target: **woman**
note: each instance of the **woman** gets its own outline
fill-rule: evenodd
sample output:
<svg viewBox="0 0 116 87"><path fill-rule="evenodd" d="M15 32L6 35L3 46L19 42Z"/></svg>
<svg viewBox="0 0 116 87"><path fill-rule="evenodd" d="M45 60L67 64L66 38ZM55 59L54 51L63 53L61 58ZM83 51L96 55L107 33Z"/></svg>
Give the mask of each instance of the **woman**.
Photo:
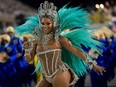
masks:
<svg viewBox="0 0 116 87"><path fill-rule="evenodd" d="M71 27L71 25L63 26L63 21L70 21L70 25L72 21L68 20L64 20L65 18L68 14L65 14L66 13L71 11L69 10L77 11L77 8L71 9L65 9L65 7L62 8L57 15L56 8L53 4L46 1L45 2L41 4L38 10L39 12L39 17L37 20L35 17L35 21L33 17L32 21L28 21L25 23L28 23L16 28L16 33L18 33L18 35L21 31L21 34L29 32L32 30L34 38L30 41L24 43L25 55L26 60L29 61L33 59L36 53L39 56L41 64L42 64L43 76L43 80L39 83L38 83L36 87L69 87L69 85L73 85L79 78L75 75L79 75L78 73L74 74L73 70L76 72L76 68L79 68L79 66L75 66L75 71L73 66L72 70L71 68L70 70L69 66L77 65L75 63L74 65L74 60L70 61L70 57L71 58L74 58L75 56L72 57L67 55L71 54L72 55L74 54L75 55L80 58L77 58L75 59L78 61L75 61L79 64L81 64L81 67L84 67L84 65L81 60L77 60L77 59L81 58L83 60L91 66L95 72L102 75L105 71L104 68L97 65L92 62L88 57L88 55L83 53L84 52L81 48L77 47L76 46L75 42L81 44L85 45L85 43L83 44L84 41L79 40L83 43L78 42L77 38L82 38L80 37L76 37L75 39L73 38L73 40L75 40L77 41L71 41L72 39L70 38L67 39L66 37L68 37L69 34L65 36L64 34L60 35L59 34L60 32L58 31L62 31L71 28L75 28L79 27L79 26L76 19L76 21L77 25ZM94 45L86 43L86 46L91 47L95 46ZM32 25L33 25L33 27L39 25L40 22L40 26L35 28L35 30L32 29ZM63 52L68 53L64 55L65 59L61 59L62 56L63 58ZM78 33L85 32L85 30L79 30ZM74 31L77 33L77 29L76 32L75 30L70 33L70 35L73 33L77 36L74 32ZM89 37L90 43L92 40L88 35L87 37L88 39ZM81 69L79 70L84 72L85 69ZM64 19L61 19L61 18L64 14ZM77 13L74 13L75 16L77 16ZM28 28L26 27L25 26L29 25ZM37 21L39 18L39 23ZM82 76L82 74L84 73L80 72ZM70 17L68 16L70 20L71 15ZM93 42L95 45L94 39ZM71 42L74 42L73 45ZM87 36L88 34L87 32L87 34L85 33ZM66 63L62 62L65 61ZM85 40L86 38L86 37L84 38ZM70 39L70 41L69 41L68 39ZM81 23L80 24L82 27ZM73 35L71 36L74 37ZM97 40L96 42L98 43ZM69 57L69 59L67 58L68 57ZM69 63L66 62L68 61ZM62 12L63 14L61 14ZM79 33L78 35L80 35ZM88 40L87 42L89 42ZM70 53L74 53L72 54ZM74 19L75 21L75 18ZM67 51L64 51L65 50Z"/></svg>

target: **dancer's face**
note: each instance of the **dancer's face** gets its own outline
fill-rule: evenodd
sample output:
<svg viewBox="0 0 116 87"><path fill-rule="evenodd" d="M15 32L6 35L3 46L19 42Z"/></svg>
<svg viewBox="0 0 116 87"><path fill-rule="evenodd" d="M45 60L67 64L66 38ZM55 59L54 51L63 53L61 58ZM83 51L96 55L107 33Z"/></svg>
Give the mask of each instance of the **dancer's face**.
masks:
<svg viewBox="0 0 116 87"><path fill-rule="evenodd" d="M53 31L53 21L52 21L48 18L44 17L46 18L42 18L41 22L41 26L42 30L44 33L44 34L48 34L52 32L50 31Z"/></svg>

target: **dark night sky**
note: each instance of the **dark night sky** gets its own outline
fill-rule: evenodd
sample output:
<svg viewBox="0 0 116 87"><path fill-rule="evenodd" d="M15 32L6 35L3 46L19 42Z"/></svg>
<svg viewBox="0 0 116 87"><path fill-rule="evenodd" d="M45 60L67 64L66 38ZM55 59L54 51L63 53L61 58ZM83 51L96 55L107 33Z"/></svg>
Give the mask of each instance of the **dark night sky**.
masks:
<svg viewBox="0 0 116 87"><path fill-rule="evenodd" d="M70 2L69 6L79 6L80 5L85 8L87 7L91 7L95 6L95 4L99 3L97 4L103 3L103 4L107 1L112 5L116 5L116 1L114 0L48 0L49 2L53 2L55 5L56 6L59 8L68 3L69 2ZM44 2L44 0L18 0L33 7L36 9L38 8L40 3Z"/></svg>

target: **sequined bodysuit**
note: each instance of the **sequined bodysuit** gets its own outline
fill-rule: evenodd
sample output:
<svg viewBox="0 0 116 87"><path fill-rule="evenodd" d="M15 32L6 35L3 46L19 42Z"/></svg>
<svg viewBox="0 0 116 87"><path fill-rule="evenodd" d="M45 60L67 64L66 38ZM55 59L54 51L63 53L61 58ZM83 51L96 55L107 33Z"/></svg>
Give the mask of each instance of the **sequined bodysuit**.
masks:
<svg viewBox="0 0 116 87"><path fill-rule="evenodd" d="M52 83L52 80L54 76L59 70L66 71L70 69L70 70L73 75L74 79L71 84L76 83L74 82L78 79L74 73L66 64L61 61L61 49L50 49L46 51L41 52L40 53L38 49L36 49L37 55L39 56L41 64L42 64L43 73L43 77L49 82Z"/></svg>

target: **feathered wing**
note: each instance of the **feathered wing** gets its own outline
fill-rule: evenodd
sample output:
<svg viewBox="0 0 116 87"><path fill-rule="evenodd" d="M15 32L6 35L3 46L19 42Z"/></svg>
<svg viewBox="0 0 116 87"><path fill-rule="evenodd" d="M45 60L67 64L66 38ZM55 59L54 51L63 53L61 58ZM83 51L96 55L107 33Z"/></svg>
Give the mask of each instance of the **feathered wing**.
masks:
<svg viewBox="0 0 116 87"><path fill-rule="evenodd" d="M26 22L22 25L15 27L15 35L17 36L21 36L25 34L32 34L32 33L35 29L35 27L39 26L39 22L37 16L32 16L28 18ZM33 74L38 70L41 72L39 74L43 73L42 72L42 67L40 61L38 61L38 63L33 73L31 74ZM37 33L36 31L35 33Z"/></svg>
<svg viewBox="0 0 116 87"><path fill-rule="evenodd" d="M71 42L76 48L81 50L85 55L87 55L88 58L90 58L86 50L83 49L83 46L87 48L88 50L88 48L92 48L96 51L101 54L102 53L100 49L102 46L103 48L103 44L93 39L95 37L92 37L92 36L89 32L84 29L77 29L79 30L74 30L68 33L64 33L60 36L63 36L69 39L70 42L71 40ZM87 71L87 67L88 65L82 60L76 56L75 55L64 48L62 48L62 60L70 66L79 77L84 75Z"/></svg>
<svg viewBox="0 0 116 87"><path fill-rule="evenodd" d="M97 51L97 52L101 54L100 50L100 48L104 45L99 42L93 39L94 37L87 31L92 29L87 26L88 22L89 22L91 21L87 18L88 14L85 10L78 8L80 7L70 8L66 8L66 6L65 6L59 10L58 13L57 19L56 24L58 25L57 23L59 23L59 29L60 27L61 31L63 31L69 29L75 29L67 33L61 33L60 35L65 37L69 39L74 46L79 49L85 54L89 57L88 53L83 48L83 46L87 48L91 48ZM79 77L83 75L87 72L87 64L82 60L64 48L62 48L62 60L70 66Z"/></svg>
<svg viewBox="0 0 116 87"><path fill-rule="evenodd" d="M62 30L60 31L63 31L67 29L81 28L85 28L88 29L86 28L91 29L86 26L86 24L91 21L85 17L89 16L88 15L88 14L84 9L80 9L80 7L68 8L67 9L67 5L66 5L59 10L56 18L57 18L56 24L58 24L60 29Z"/></svg>
<svg viewBox="0 0 116 87"><path fill-rule="evenodd" d="M19 26L15 27L15 35L17 36L21 36L25 34L32 34L32 33L37 25L38 27L39 25L39 24L37 16L33 16L29 17L25 23Z"/></svg>

